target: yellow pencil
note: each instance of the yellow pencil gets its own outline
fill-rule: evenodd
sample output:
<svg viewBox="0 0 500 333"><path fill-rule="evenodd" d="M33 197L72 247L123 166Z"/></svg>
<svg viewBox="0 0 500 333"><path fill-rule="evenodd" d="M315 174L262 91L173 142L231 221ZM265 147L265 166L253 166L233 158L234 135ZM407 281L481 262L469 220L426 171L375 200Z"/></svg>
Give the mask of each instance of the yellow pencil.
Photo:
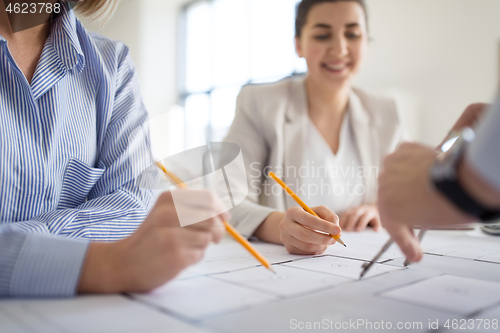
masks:
<svg viewBox="0 0 500 333"><path fill-rule="evenodd" d="M317 217L319 217L316 213L301 200L287 185L272 172L269 173L269 174L286 192L288 194L307 212ZM346 247L345 243L341 240L340 236L331 234L329 235L334 238L337 242L345 246Z"/></svg>
<svg viewBox="0 0 500 333"><path fill-rule="evenodd" d="M275 273L275 272L269 262L251 245L249 241L245 238L230 224L227 221L223 220L223 223L227 232L251 254L265 267ZM160 162L156 162L157 166L164 172L166 176L170 179L178 186L182 188L187 188L187 185L178 177L172 172L166 169L164 165Z"/></svg>

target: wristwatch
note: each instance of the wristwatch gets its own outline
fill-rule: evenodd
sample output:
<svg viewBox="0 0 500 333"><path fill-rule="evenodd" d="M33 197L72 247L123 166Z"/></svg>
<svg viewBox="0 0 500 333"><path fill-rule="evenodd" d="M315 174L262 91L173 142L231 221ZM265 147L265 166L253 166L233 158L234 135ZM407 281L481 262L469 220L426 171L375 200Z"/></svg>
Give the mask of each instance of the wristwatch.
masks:
<svg viewBox="0 0 500 333"><path fill-rule="evenodd" d="M444 159L437 159L431 168L430 172L430 176L435 189L441 193L459 209L470 215L475 217L484 222L500 219L500 210L493 210L483 205L474 198L463 188L458 179L457 168L463 157L465 149L475 139L475 132L470 128L465 128L453 145L446 153Z"/></svg>

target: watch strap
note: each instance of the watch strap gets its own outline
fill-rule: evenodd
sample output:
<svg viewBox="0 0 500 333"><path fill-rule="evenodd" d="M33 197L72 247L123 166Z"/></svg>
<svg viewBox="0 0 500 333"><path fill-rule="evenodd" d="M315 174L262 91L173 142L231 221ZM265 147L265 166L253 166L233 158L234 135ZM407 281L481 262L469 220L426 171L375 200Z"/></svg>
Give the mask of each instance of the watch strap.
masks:
<svg viewBox="0 0 500 333"><path fill-rule="evenodd" d="M434 182L435 187L441 192L460 209L470 215L478 217L482 221L490 221L500 219L500 210L493 210L485 207L466 192L456 179L451 180L449 179L443 179Z"/></svg>

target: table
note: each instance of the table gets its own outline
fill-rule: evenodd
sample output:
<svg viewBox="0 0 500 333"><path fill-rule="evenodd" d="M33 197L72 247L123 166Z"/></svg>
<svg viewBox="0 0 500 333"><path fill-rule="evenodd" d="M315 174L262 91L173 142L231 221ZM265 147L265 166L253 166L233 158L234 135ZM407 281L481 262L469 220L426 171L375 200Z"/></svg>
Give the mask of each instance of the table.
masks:
<svg viewBox="0 0 500 333"><path fill-rule="evenodd" d="M291 256L280 246L262 243L254 243L273 264L278 274L274 277L236 244L229 243L210 247L203 262L188 269L173 281L149 294L85 296L61 300L0 300L0 332L249 332L344 331L364 332L383 331L434 332L467 332L495 332L500 318L500 238L484 235L476 231L428 231L422 244L426 253L422 262L403 269L404 258L397 247L392 247L365 279L358 281L361 264L372 257L389 237L383 232L344 233L342 237L349 247L331 246L323 256Z"/></svg>

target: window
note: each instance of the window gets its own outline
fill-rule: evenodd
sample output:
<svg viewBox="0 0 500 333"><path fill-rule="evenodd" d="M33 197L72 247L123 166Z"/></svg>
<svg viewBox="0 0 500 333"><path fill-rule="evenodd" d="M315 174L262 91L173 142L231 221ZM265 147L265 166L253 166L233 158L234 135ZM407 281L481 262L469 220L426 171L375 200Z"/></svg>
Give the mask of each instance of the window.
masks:
<svg viewBox="0 0 500 333"><path fill-rule="evenodd" d="M305 60L297 58L294 47L294 30L295 10L298 0L206 0L190 2L182 11L179 44L180 51L179 92L179 104L185 108L184 127L184 149L204 145L208 141L222 141L234 117L236 98L242 86L248 83L271 82L296 73L306 72Z"/></svg>

